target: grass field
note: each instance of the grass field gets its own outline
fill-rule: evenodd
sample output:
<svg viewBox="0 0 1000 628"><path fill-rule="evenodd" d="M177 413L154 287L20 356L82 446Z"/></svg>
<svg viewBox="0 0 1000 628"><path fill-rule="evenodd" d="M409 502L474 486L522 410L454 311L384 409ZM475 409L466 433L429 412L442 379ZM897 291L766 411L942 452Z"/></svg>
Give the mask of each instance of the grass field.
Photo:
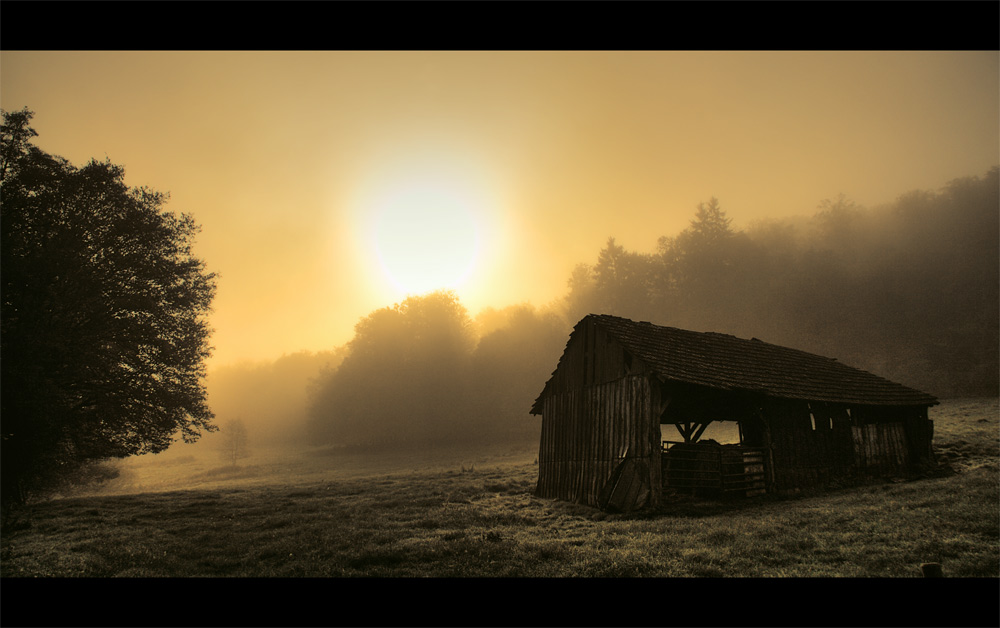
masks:
<svg viewBox="0 0 1000 628"><path fill-rule="evenodd" d="M946 577L1000 578L1000 410L997 399L946 400L933 409L936 452L955 472L922 480L879 484L783 499L767 497L735 503L692 501L670 503L658 511L613 516L592 508L534 497L535 451L530 446L491 450L366 457L316 449L295 454L257 449L238 466L224 466L210 452L182 450L128 461L103 494L85 494L30 504L5 531L0 569L4 578L41 576L102 578L211 576L216 577L714 577L718 578L849 577L918 578L922 562L941 562Z"/></svg>

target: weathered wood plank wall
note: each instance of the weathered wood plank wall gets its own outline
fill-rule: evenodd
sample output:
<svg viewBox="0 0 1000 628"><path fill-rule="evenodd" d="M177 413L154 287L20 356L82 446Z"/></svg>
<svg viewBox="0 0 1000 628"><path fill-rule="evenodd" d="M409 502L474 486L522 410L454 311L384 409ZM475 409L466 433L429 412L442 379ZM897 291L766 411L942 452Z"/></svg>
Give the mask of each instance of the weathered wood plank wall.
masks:
<svg viewBox="0 0 1000 628"><path fill-rule="evenodd" d="M643 376L633 375L616 380L551 395L544 400L543 425L539 453L539 474L536 495L599 506L599 498L618 465L626 459L640 463L636 468L648 469L646 477L640 478L641 490L650 494L643 498L658 501L659 452L658 441L651 438L652 398L649 381ZM657 490L652 490L654 469Z"/></svg>
<svg viewBox="0 0 1000 628"><path fill-rule="evenodd" d="M775 488L780 491L816 485L828 480L833 456L829 424L818 423L819 430L814 429L807 402L792 400L771 400L764 409L770 429Z"/></svg>
<svg viewBox="0 0 1000 628"><path fill-rule="evenodd" d="M928 407L911 408L902 421L909 448L908 452L911 463L916 464L933 461L933 421L928 418Z"/></svg>
<svg viewBox="0 0 1000 628"><path fill-rule="evenodd" d="M787 400L772 400L767 404L766 415L770 428L775 488L780 491L826 484L836 479L860 476L885 476L906 472L921 454L930 456L932 423L926 419L926 408L912 408L857 406Z"/></svg>
<svg viewBox="0 0 1000 628"><path fill-rule="evenodd" d="M867 475L887 475L904 470L909 463L909 449L902 422L876 423L852 427L852 438L856 453L856 462L860 473Z"/></svg>
<svg viewBox="0 0 1000 628"><path fill-rule="evenodd" d="M591 322L587 321L580 325L568 343L557 369L548 385L547 392L555 394L579 389L585 386L614 381L628 375L644 374L648 370L638 359L634 359L602 329Z"/></svg>

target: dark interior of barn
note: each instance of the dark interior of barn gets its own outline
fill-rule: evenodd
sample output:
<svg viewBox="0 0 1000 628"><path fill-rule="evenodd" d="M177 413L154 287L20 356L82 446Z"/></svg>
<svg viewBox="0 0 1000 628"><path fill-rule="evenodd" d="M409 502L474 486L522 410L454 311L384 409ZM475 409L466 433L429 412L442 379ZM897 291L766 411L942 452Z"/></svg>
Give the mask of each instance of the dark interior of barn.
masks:
<svg viewBox="0 0 1000 628"><path fill-rule="evenodd" d="M689 391L686 395L673 397L661 416L661 478L665 494L687 493L702 496L751 496L765 493L764 443L761 422L748 415L750 408L724 396Z"/></svg>

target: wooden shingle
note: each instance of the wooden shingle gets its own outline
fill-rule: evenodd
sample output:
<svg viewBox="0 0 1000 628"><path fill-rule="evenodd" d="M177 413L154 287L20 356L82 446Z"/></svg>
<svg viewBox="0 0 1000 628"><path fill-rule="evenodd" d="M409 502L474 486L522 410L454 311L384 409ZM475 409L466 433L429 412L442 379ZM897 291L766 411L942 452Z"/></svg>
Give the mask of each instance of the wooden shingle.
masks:
<svg viewBox="0 0 1000 628"><path fill-rule="evenodd" d="M698 332L634 321L616 316L590 314L577 324L574 335L587 320L600 327L613 339L642 361L663 381L681 382L726 391L748 391L773 397L848 404L891 406L929 406L938 403L935 397L826 357L753 339L749 340L715 332ZM544 389L532 408L532 413L539 414L546 393Z"/></svg>

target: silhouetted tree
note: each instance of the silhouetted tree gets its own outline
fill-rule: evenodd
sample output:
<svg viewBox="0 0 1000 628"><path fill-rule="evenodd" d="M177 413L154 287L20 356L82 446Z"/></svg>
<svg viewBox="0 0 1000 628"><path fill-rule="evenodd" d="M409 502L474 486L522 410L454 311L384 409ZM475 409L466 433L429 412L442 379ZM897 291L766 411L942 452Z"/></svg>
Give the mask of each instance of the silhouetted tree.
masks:
<svg viewBox="0 0 1000 628"><path fill-rule="evenodd" d="M648 310L649 294L654 275L653 256L625 250L623 246L616 244L614 237L609 237L605 247L599 253L597 263L594 268L596 313L606 313L645 319Z"/></svg>
<svg viewBox="0 0 1000 628"><path fill-rule="evenodd" d="M355 326L355 336L348 344L348 354L338 368L327 370L313 386L310 408L311 431L316 439L342 445L365 446L405 445L417 442L446 441L460 438L468 427L466 381L471 352L475 341L470 317L453 292L441 291L422 296L411 296L401 303L372 312Z"/></svg>
<svg viewBox="0 0 1000 628"><path fill-rule="evenodd" d="M567 320L576 321L591 313L596 313L600 310L596 298L596 285L593 270L589 264L579 262L574 268L567 282L568 291L565 300L565 312Z"/></svg>
<svg viewBox="0 0 1000 628"><path fill-rule="evenodd" d="M699 203L695 216L689 227L674 238L660 240L660 253L664 262L671 266L678 282L684 284L683 289L687 291L716 282L732 270L733 264L731 244L734 234L730 226L731 221L720 207L718 199L712 197L708 203Z"/></svg>
<svg viewBox="0 0 1000 628"><path fill-rule="evenodd" d="M178 432L186 442L214 429L202 382L210 329L205 319L215 292L215 277L192 252L192 241L199 228L190 215L164 212L165 195L149 189L126 187L123 167L93 160L79 169L29 143L35 133L28 125L33 113L26 109L3 115L0 152L2 315L0 326L2 405L2 498L6 508L91 461L164 450Z"/></svg>
<svg viewBox="0 0 1000 628"><path fill-rule="evenodd" d="M692 235L691 240L695 246L704 245L717 245L732 236L731 221L722 209L717 198L713 197L706 203L699 203L695 216L691 223L690 230Z"/></svg>
<svg viewBox="0 0 1000 628"><path fill-rule="evenodd" d="M469 383L473 411L477 417L489 421L482 429L492 436L502 438L516 438L537 437L540 424L536 417L529 414L530 408L558 361L571 329L562 318L551 312L542 312L529 305L516 305L492 314L502 316L504 320L488 333L481 337L472 355L471 375Z"/></svg>
<svg viewBox="0 0 1000 628"><path fill-rule="evenodd" d="M722 210L718 200L713 197L706 203L700 203L689 227L673 237L661 237L658 241L658 262L651 294L660 317L669 317L663 323L696 329L711 329L719 327L719 313L729 310L742 295L742 274L747 270L738 263L751 253L746 239L731 229L731 221Z"/></svg>
<svg viewBox="0 0 1000 628"><path fill-rule="evenodd" d="M242 419L238 418L227 422L221 426L220 434L221 438L219 446L222 457L231 465L235 466L238 460L249 456L249 446L248 431Z"/></svg>
<svg viewBox="0 0 1000 628"><path fill-rule="evenodd" d="M842 193L835 199L825 199L820 202L815 218L819 226L819 238L825 249L842 252L856 245L861 227L861 221L865 214L865 209Z"/></svg>
<svg viewBox="0 0 1000 628"><path fill-rule="evenodd" d="M1000 385L1000 263L1000 168L994 167L984 177L956 178L937 192L909 192L887 207L866 208L843 196L822 201L813 215L791 220L759 222L746 231L735 231L716 198L700 205L689 227L674 236L661 236L649 294L650 322L752 337L823 354L939 395L996 394ZM582 264L571 278L566 307L573 322L586 313L580 305L598 303L610 282L597 283L597 272ZM612 242L600 252L607 276L613 278L626 252Z"/></svg>

